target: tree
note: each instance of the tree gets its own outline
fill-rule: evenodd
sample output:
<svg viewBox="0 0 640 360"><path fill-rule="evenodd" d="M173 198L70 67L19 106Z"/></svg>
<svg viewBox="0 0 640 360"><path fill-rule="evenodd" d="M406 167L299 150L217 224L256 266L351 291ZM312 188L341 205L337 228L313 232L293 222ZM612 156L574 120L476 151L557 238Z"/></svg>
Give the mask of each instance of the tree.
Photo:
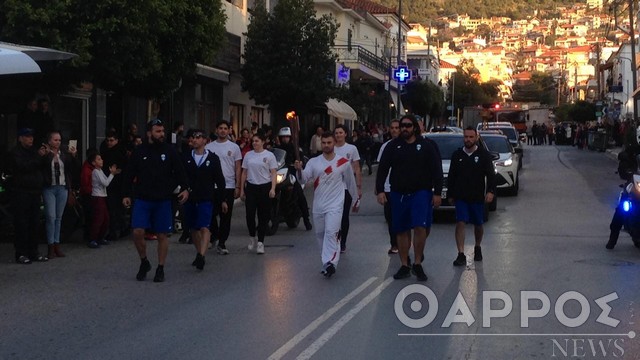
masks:
<svg viewBox="0 0 640 360"><path fill-rule="evenodd" d="M451 89L455 86L455 90L454 103L455 108L462 109L466 106L478 105L485 103L489 103L498 101L498 91L496 82L489 82L485 84L480 84L478 80L478 71L473 64L473 60L465 59L456 67L457 70L449 81L448 88ZM449 104L451 101L451 93L449 93ZM454 86L451 82L456 81Z"/></svg>
<svg viewBox="0 0 640 360"><path fill-rule="evenodd" d="M312 0L280 0L271 13L267 12L263 0L256 3L246 35L245 51L243 57L245 61L241 71L243 77L242 86L258 104L269 105L276 119L284 119L285 112L295 109L299 113L304 113L323 103L328 99L331 88L330 79L335 67L335 56L332 49L337 31L338 24L332 16L327 15L317 18Z"/></svg>
<svg viewBox="0 0 640 360"><path fill-rule="evenodd" d="M491 35L492 37L493 30L489 25L485 24L479 24L475 32L475 34L481 38L485 39L488 43L491 39Z"/></svg>
<svg viewBox="0 0 640 360"><path fill-rule="evenodd" d="M427 115L432 118L439 118L442 114L445 108L444 99L444 95L441 88L429 81L410 81L405 87L406 93L403 97L403 102L411 113L419 115L423 117Z"/></svg>
<svg viewBox="0 0 640 360"><path fill-rule="evenodd" d="M530 102L539 102L542 104L554 104L556 101L556 85L552 75L541 72L533 72L530 80L524 83L517 82L514 86L513 101Z"/></svg>
<svg viewBox="0 0 640 360"><path fill-rule="evenodd" d="M76 53L78 57L69 64L68 72L76 75L66 81L88 80L107 90L123 90L146 98L162 98L176 89L182 78L194 76L196 63L212 64L216 50L223 44L225 16L220 2L205 0L149 0L138 2L122 0L85 1L81 0L24 1L16 0L0 1L0 36L7 41L55 48Z"/></svg>

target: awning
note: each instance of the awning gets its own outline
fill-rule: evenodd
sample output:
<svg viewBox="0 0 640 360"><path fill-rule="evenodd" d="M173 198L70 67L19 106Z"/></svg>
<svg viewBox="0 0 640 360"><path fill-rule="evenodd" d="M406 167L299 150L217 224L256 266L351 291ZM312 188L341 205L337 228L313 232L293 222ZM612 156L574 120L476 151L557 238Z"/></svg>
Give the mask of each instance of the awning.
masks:
<svg viewBox="0 0 640 360"><path fill-rule="evenodd" d="M59 61L68 60L78 56L72 53L57 50L49 48L13 44L4 42L0 42L0 48L4 48L7 49L21 52L30 56L33 60L38 61Z"/></svg>
<svg viewBox="0 0 640 360"><path fill-rule="evenodd" d="M200 64L196 64L196 74L204 77L223 82L228 84L230 81L229 79L230 73L224 70L219 69L212 67Z"/></svg>
<svg viewBox="0 0 640 360"><path fill-rule="evenodd" d="M41 70L37 63L30 57L28 55L21 52L7 49L0 47L0 75L35 73L40 73Z"/></svg>
<svg viewBox="0 0 640 360"><path fill-rule="evenodd" d="M357 116L356 112L346 103L342 101L332 98L331 98L324 104L326 104L328 111L327 110L328 115L345 120L356 120Z"/></svg>
<svg viewBox="0 0 640 360"><path fill-rule="evenodd" d="M4 42L0 42L0 75L18 74L27 73L40 73L42 68L35 62L39 61L43 62L48 61L62 61L72 59L78 55L71 53L48 48L30 46L13 44Z"/></svg>

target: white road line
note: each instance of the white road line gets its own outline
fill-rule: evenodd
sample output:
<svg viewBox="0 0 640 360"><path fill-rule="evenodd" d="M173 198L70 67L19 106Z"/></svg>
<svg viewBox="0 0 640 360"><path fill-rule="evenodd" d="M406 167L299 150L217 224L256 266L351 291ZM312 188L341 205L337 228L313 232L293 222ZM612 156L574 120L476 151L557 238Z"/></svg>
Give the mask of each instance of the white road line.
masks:
<svg viewBox="0 0 640 360"><path fill-rule="evenodd" d="M316 330L320 325L331 317L335 313L339 310L355 297L363 291L377 279L377 277L371 277L361 285L350 293L319 317L316 319L300 332L281 347L268 358L268 360L276 360L280 359L312 332Z"/></svg>
<svg viewBox="0 0 640 360"><path fill-rule="evenodd" d="M387 279L363 299L335 323L313 343L295 359L300 360L305 360L309 359L323 346L343 327L365 307L373 300L388 286L394 281L391 277Z"/></svg>

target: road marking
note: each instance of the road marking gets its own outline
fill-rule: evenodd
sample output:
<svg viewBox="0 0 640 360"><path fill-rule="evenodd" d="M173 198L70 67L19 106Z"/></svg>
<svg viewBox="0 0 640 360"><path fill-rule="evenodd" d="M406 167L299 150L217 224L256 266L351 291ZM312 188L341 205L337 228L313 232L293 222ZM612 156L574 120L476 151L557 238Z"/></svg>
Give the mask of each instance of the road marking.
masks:
<svg viewBox="0 0 640 360"><path fill-rule="evenodd" d="M305 360L309 359L323 346L343 327L365 307L373 300L387 287L393 282L393 278L391 277L387 279L369 294L356 305L346 314L335 323L313 343L296 358L298 360Z"/></svg>
<svg viewBox="0 0 640 360"><path fill-rule="evenodd" d="M268 358L268 360L276 360L280 359L312 332L316 330L320 325L331 317L335 313L343 307L355 297L363 291L377 279L377 277L371 277L361 285L350 293L319 317L316 319L300 332L281 347Z"/></svg>

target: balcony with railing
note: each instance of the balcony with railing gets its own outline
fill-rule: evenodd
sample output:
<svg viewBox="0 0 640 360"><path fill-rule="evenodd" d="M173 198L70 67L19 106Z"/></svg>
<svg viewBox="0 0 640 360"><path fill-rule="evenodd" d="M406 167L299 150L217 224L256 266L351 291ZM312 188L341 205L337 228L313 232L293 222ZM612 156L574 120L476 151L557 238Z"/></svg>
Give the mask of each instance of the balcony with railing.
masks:
<svg viewBox="0 0 640 360"><path fill-rule="evenodd" d="M385 58L378 56L371 52L360 46L352 46L350 51L348 45L337 45L332 48L338 57L337 61L342 62L356 62L369 68L381 74L386 74L389 70L389 62Z"/></svg>

